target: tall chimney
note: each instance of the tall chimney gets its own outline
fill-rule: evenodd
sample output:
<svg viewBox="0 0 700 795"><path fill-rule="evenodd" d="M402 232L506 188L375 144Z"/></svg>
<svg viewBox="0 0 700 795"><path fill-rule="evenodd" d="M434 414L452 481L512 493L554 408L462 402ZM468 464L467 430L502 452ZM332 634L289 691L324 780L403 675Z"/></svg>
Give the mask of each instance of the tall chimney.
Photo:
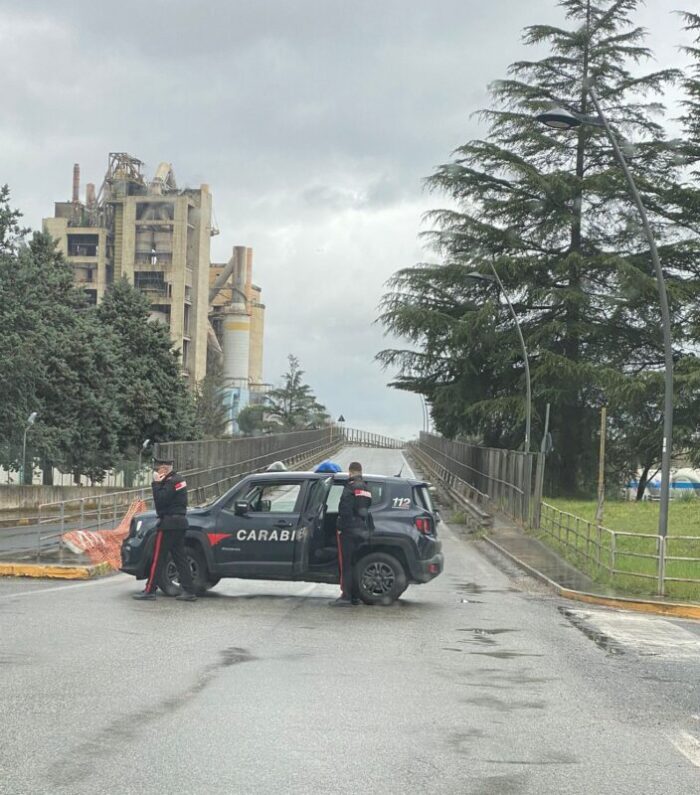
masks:
<svg viewBox="0 0 700 795"><path fill-rule="evenodd" d="M87 183L86 188L86 204L89 208L94 206L96 204L96 200L95 183Z"/></svg>
<svg viewBox="0 0 700 795"><path fill-rule="evenodd" d="M77 162L73 167L73 182L72 203L79 203L80 175L80 166Z"/></svg>

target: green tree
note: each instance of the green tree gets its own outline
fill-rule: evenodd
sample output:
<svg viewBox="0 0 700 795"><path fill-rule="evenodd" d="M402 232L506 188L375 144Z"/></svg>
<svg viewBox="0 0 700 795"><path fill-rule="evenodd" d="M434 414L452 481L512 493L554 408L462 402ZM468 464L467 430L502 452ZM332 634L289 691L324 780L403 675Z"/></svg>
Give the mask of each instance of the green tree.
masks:
<svg viewBox="0 0 700 795"><path fill-rule="evenodd" d="M283 382L282 386L269 392L266 401L266 413L270 426L276 429L287 431L316 427L320 422L328 417L325 407L318 402L310 386L303 382L304 371L300 367L298 359L292 355L288 356L289 370L282 376Z"/></svg>
<svg viewBox="0 0 700 795"><path fill-rule="evenodd" d="M28 415L35 410L39 417L28 436L26 482L30 481L32 460L39 459L50 473L54 464L77 477L84 473L97 480L115 462L117 417L114 400L114 361L111 344L87 306L82 292L74 288L72 269L55 250L53 239L43 234L35 234L28 244L22 243L26 232L18 226L19 212L9 209L9 191L4 187L0 193L0 325L3 329L0 346L0 437L5 441L1 452L3 465L17 469L21 468L22 436Z"/></svg>
<svg viewBox="0 0 700 795"><path fill-rule="evenodd" d="M197 387L195 398L197 436L204 438L219 438L225 435L229 421L229 411L224 401L224 388L223 369L220 356L209 352L207 364L207 374Z"/></svg>
<svg viewBox="0 0 700 795"><path fill-rule="evenodd" d="M261 404L253 404L245 407L237 414L236 421L241 432L245 435L250 436L262 433L265 429L265 406Z"/></svg>
<svg viewBox="0 0 700 795"><path fill-rule="evenodd" d="M614 127L637 141L629 162L650 213L668 276L677 356L691 349L698 337L693 325L700 295L697 236L680 222L687 200L677 148L667 143L655 99L679 75L670 69L639 75L640 66L652 56L644 43L645 31L632 23L638 0L561 0L570 26L533 25L525 30L524 43L550 51L542 59L514 62L507 78L491 85L495 106L481 112L490 129L486 139L467 142L427 180L430 188L448 194L454 207L429 214L435 229L426 236L441 260L397 272L383 305L382 320L389 330L408 339L413 347L387 349L378 356L385 365L399 367L394 386L427 396L437 428L447 435L478 435L488 444L515 448L522 442L524 417L524 368L513 325L493 286L468 278L471 272L488 273L492 263L511 297L529 348L535 408L552 403L553 467L559 490L570 494L594 484L597 415L613 383L620 394L625 381L663 367L657 291L652 264L635 208L630 204L624 179L602 130L582 125L574 133L549 130L534 120L539 112L563 103L584 114L592 112L583 82L592 79ZM537 413L534 419L535 435L541 430Z"/></svg>
<svg viewBox="0 0 700 795"><path fill-rule="evenodd" d="M179 353L173 350L168 330L164 324L149 320L150 306L148 299L124 279L110 286L96 311L100 322L114 337L119 386L117 394L119 424L118 447L122 455L134 457L144 440L148 438L153 442L194 438L196 434L196 415L194 399L182 376Z"/></svg>

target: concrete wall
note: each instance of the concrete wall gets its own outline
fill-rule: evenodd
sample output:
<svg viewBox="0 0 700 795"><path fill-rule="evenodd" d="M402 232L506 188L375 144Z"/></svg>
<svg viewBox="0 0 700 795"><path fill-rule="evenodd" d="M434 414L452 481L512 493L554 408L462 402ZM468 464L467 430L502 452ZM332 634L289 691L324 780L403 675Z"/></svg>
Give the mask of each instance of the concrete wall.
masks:
<svg viewBox="0 0 700 795"><path fill-rule="evenodd" d="M117 492L123 490L109 487L92 487L72 486L68 487L52 486L0 486L0 510L7 511L15 510L22 511L34 509L38 509L40 504L54 502L76 498L102 495Z"/></svg>

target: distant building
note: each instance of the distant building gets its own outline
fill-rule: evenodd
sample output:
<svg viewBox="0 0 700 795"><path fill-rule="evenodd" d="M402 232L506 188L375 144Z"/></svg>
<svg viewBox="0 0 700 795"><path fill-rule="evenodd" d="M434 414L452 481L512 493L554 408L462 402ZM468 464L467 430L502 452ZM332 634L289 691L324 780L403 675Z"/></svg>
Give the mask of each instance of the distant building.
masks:
<svg viewBox="0 0 700 795"><path fill-rule="evenodd" d="M74 166L72 200L55 204L54 218L44 218L43 228L56 239L58 248L74 268L76 285L81 286L94 304L101 300L108 285L116 279L125 278L150 298L152 316L168 325L174 346L181 352L183 374L193 385L206 375L209 301L210 238L219 232L212 225L212 197L206 184L194 189L178 189L171 164L160 163L151 182L146 181L142 172L143 162L125 153L111 153L105 178L98 194L93 184L88 184L84 202L80 198L80 174L78 165Z"/></svg>
<svg viewBox="0 0 700 795"><path fill-rule="evenodd" d="M253 284L253 249L240 246L235 246L229 263L215 263L211 264L209 280L210 284L209 300L211 307L211 322L221 353L225 386L225 398L230 414L230 432L237 431L236 417L241 409L250 404L260 402L268 386L263 381L263 347L265 316L265 306L261 300L261 288Z"/></svg>

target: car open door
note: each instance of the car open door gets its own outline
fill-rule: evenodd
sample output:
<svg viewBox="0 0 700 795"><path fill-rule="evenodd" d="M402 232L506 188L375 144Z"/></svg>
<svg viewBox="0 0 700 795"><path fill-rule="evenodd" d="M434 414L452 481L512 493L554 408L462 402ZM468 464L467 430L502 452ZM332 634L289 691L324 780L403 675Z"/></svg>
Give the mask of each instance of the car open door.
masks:
<svg viewBox="0 0 700 795"><path fill-rule="evenodd" d="M294 575L301 578L308 569L310 551L318 539L322 537L326 500L333 482L333 476L313 482L308 493L308 498L301 517L300 530L296 535L293 571Z"/></svg>

